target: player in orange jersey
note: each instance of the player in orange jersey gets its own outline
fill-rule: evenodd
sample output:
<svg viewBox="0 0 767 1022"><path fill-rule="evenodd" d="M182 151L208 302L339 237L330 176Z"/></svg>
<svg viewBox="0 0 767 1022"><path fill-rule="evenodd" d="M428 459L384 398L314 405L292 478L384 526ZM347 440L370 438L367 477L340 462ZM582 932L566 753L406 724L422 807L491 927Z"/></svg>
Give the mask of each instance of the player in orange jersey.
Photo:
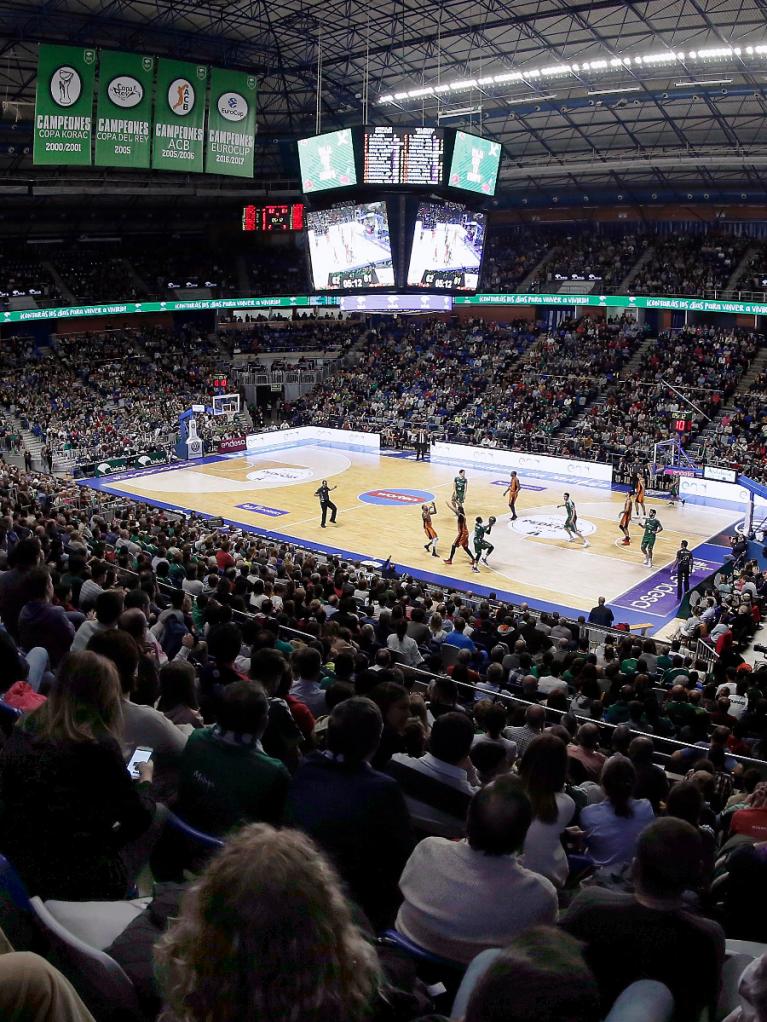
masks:
<svg viewBox="0 0 767 1022"><path fill-rule="evenodd" d="M516 471L511 471L509 484L503 495L508 494L508 502L512 520L517 520L517 516L515 508L516 501L521 487Z"/></svg>
<svg viewBox="0 0 767 1022"><path fill-rule="evenodd" d="M619 529L623 534L622 545L630 545L630 540L629 527L632 519L633 505L633 493L629 492L626 497L622 511L619 520Z"/></svg>
<svg viewBox="0 0 767 1022"><path fill-rule="evenodd" d="M427 552L431 549L432 556L437 557L438 555L437 549L438 537L432 521L432 519L437 513L435 504L432 500L431 504L423 504L421 509L422 513L422 524L427 541L424 547Z"/></svg>
<svg viewBox="0 0 767 1022"><path fill-rule="evenodd" d="M635 479L635 492L634 497L636 513L639 517L641 508L641 513L643 517L647 517L647 514L645 506L645 485L641 473L638 473Z"/></svg>
<svg viewBox="0 0 767 1022"><path fill-rule="evenodd" d="M478 573L479 571L475 558L472 553L469 546L469 536L466 518L462 505L459 504L455 506L447 504L448 507L456 516L458 531L456 538L451 549L450 557L443 562L447 564L452 564L455 553L458 548L464 549L471 562L473 572Z"/></svg>

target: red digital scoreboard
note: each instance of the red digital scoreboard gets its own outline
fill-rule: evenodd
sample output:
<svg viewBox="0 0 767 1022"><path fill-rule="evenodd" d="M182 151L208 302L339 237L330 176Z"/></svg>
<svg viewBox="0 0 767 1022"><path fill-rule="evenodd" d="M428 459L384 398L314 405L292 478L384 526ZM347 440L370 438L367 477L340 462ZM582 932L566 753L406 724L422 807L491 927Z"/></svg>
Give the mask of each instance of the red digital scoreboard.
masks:
<svg viewBox="0 0 767 1022"><path fill-rule="evenodd" d="M246 232L253 232L257 231L266 232L302 231L304 227L304 204L300 203L256 206L250 205L243 207L242 220L242 229Z"/></svg>

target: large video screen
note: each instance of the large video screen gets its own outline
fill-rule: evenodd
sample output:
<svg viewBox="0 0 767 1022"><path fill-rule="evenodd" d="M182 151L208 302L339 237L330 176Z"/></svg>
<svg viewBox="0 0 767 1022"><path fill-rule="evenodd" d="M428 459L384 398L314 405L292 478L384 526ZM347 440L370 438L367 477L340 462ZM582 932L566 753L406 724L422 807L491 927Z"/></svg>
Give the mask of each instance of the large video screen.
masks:
<svg viewBox="0 0 767 1022"><path fill-rule="evenodd" d="M485 238L486 214L468 210L465 206L454 204L439 205L428 203L420 203L413 235L407 279L407 285L416 287L471 291L477 289Z"/></svg>
<svg viewBox="0 0 767 1022"><path fill-rule="evenodd" d="M444 129L429 127L417 127L399 128L383 126L364 129L364 146L363 177L364 183L378 185L420 185L441 186L444 170Z"/></svg>
<svg viewBox="0 0 767 1022"><path fill-rule="evenodd" d="M490 196L494 196L501 157L501 147L499 143L457 130L448 181L450 186Z"/></svg>
<svg viewBox="0 0 767 1022"><path fill-rule="evenodd" d="M298 147L301 179L304 193L311 193L328 189L350 186L357 184L354 154L353 136L351 129L345 129L299 140Z"/></svg>
<svg viewBox="0 0 767 1022"><path fill-rule="evenodd" d="M394 285L394 277L386 202L379 201L365 204L351 205L307 213L307 230L314 290L338 290L356 288L390 287Z"/></svg>

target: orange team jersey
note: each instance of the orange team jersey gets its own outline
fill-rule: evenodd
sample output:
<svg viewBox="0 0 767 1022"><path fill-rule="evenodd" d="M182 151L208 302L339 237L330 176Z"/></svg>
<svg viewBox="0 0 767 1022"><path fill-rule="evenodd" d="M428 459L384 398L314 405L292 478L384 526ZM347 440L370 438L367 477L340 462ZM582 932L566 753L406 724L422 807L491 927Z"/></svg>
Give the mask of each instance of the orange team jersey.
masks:
<svg viewBox="0 0 767 1022"><path fill-rule="evenodd" d="M639 479L636 486L636 500L640 502L644 500L645 491L645 487L643 481Z"/></svg>
<svg viewBox="0 0 767 1022"><path fill-rule="evenodd" d="M517 496L520 489L520 485L518 477L514 477L514 478L510 480L509 489L509 500L511 500Z"/></svg>
<svg viewBox="0 0 767 1022"><path fill-rule="evenodd" d="M437 538L437 534L433 526L431 512L422 512L423 528L426 535L429 539Z"/></svg>
<svg viewBox="0 0 767 1022"><path fill-rule="evenodd" d="M456 541L456 545L462 547L467 546L468 544L469 535L465 517L463 516L458 516L457 520L458 524L458 535Z"/></svg>
<svg viewBox="0 0 767 1022"><path fill-rule="evenodd" d="M624 528L628 527L631 521L632 516L630 511L624 510L621 516L619 523L620 527Z"/></svg>

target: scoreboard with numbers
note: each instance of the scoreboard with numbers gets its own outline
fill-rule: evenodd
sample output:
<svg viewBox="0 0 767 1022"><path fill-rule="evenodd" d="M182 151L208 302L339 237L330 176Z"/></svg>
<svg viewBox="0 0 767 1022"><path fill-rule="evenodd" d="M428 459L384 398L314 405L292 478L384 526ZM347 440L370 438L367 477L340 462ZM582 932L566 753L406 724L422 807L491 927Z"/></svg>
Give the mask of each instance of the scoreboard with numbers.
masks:
<svg viewBox="0 0 767 1022"><path fill-rule="evenodd" d="M365 184L390 185L427 185L435 187L442 185L445 135L443 129L430 127L398 128L385 126L364 129L363 180Z"/></svg>
<svg viewBox="0 0 767 1022"><path fill-rule="evenodd" d="M260 206L252 205L244 206L242 214L242 230L246 232L260 231L265 232L302 231L304 227L304 204L299 203Z"/></svg>

